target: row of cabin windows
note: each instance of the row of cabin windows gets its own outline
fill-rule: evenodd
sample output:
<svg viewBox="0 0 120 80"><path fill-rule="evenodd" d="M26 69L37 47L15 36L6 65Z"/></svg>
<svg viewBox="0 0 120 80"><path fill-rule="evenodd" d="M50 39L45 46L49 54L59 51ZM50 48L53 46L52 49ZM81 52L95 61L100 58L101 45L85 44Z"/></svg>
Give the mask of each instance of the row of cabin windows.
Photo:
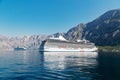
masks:
<svg viewBox="0 0 120 80"><path fill-rule="evenodd" d="M64 47L68 48L66 47L71 48L80 48L78 47L84 48L82 47L89 48L94 46L90 45L86 45L74 44L62 43L52 42L48 42L47 41L46 46L51 47Z"/></svg>

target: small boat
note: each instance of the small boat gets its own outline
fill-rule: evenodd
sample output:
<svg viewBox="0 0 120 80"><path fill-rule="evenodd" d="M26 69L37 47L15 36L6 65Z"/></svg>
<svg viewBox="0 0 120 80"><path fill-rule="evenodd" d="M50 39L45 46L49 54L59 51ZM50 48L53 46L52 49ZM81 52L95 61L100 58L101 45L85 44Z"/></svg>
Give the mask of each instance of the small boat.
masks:
<svg viewBox="0 0 120 80"><path fill-rule="evenodd" d="M27 49L23 47L17 47L13 49L15 50L13 51L23 51Z"/></svg>

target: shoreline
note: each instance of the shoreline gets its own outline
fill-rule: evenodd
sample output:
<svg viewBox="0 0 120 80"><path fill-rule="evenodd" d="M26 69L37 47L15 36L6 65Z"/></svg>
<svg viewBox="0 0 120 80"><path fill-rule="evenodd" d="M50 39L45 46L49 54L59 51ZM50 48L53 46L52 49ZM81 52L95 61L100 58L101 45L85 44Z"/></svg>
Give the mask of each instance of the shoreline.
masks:
<svg viewBox="0 0 120 80"><path fill-rule="evenodd" d="M120 53L120 45L116 45L118 46L96 46L98 47L98 51L101 52L116 52Z"/></svg>

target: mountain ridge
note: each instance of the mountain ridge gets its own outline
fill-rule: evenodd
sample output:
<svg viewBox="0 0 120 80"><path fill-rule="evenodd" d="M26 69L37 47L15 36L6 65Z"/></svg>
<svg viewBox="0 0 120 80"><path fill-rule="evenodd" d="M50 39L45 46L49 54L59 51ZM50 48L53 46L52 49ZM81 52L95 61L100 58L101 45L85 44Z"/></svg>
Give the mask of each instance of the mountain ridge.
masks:
<svg viewBox="0 0 120 80"><path fill-rule="evenodd" d="M102 15L100 16L96 19L88 23L86 23L86 27L84 27L84 29L82 29L83 32L79 35L81 35L83 36L79 39L86 39L96 44L97 45L103 46L108 45L119 45L120 43L120 9L113 9L115 10L111 10L106 12ZM73 34L69 34L70 35L66 38L73 40L72 39L75 35L77 40L77 36L75 34L73 37ZM74 33L80 31L76 29L77 30L73 29L75 30L72 29ZM68 36L68 31L67 34ZM74 26L73 28L75 28Z"/></svg>
<svg viewBox="0 0 120 80"><path fill-rule="evenodd" d="M0 50L5 50L3 49L8 50L12 50L17 47L24 47L28 49L38 49L42 41L46 39L47 37L47 35L33 35L29 36L25 36L21 38L16 37L8 38L6 37L5 41L4 39L3 41L4 37L0 37L0 41L1 39L0 44Z"/></svg>
<svg viewBox="0 0 120 80"><path fill-rule="evenodd" d="M20 47L25 47L31 49L38 49L42 41L50 37L58 37L60 35L64 36L67 40L74 41L78 40L79 39L86 39L96 44L97 45L103 46L110 45L120 45L120 9L113 9L115 10L111 10L106 12L105 13L94 20L90 22L85 24L83 23L81 23L74 27L69 30L67 30L69 31L65 33L63 32L59 32L54 34L48 35L37 35L25 36L21 38L13 37L14 38L9 38L2 35L0 35L0 49L12 49L19 46Z"/></svg>

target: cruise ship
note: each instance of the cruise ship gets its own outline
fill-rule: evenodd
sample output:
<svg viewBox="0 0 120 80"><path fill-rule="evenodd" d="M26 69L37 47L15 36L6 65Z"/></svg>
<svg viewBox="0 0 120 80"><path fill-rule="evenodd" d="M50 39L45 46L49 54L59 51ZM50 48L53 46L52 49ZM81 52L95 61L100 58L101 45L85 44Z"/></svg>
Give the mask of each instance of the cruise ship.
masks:
<svg viewBox="0 0 120 80"><path fill-rule="evenodd" d="M39 49L41 51L75 51L84 52L88 52L97 51L98 49L95 45L95 44L90 42L86 40L82 40L72 41L67 40L62 36L57 37L59 38L50 38L43 41L42 42Z"/></svg>

